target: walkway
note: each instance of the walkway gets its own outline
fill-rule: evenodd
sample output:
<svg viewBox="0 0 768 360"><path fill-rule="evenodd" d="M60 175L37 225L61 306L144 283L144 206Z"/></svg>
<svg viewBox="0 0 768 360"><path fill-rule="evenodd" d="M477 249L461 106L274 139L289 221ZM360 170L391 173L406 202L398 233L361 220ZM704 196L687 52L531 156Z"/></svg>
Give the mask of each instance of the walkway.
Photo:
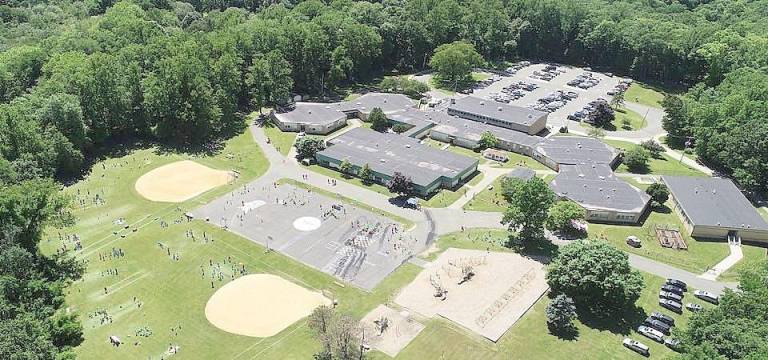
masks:
<svg viewBox="0 0 768 360"><path fill-rule="evenodd" d="M407 219L416 225L411 231L414 237L425 239L426 246L437 236L470 228L487 228L506 229L501 223L502 213L492 212L464 211L457 202L446 208L430 208L422 211L396 206L388 196L342 181L333 182L331 178L303 168L295 162L288 160L267 142L263 130L257 126L250 126L251 134L271 164L267 173L252 183L269 184L283 178L290 178L349 198ZM676 278L686 282L693 287L719 294L727 287L735 287L734 283L726 283L709 280L692 273L649 259L629 253L630 265L643 271L667 278ZM499 175L496 171L509 170L503 169L491 168L490 176L472 188L478 191L482 190Z"/></svg>
<svg viewBox="0 0 768 360"><path fill-rule="evenodd" d="M737 263L743 258L743 254L742 249L739 243L730 243L729 246L730 250L730 254L724 259L713 267L704 273L698 276L701 278L714 281L719 276Z"/></svg>
<svg viewBox="0 0 768 360"><path fill-rule="evenodd" d="M478 166L478 171L482 173L483 177L480 182L474 185L465 185L466 190L465 194L448 206L449 209L462 209L464 205L473 199L478 194L487 188L499 177L511 171L510 169L499 168L493 167L487 163L482 165Z"/></svg>

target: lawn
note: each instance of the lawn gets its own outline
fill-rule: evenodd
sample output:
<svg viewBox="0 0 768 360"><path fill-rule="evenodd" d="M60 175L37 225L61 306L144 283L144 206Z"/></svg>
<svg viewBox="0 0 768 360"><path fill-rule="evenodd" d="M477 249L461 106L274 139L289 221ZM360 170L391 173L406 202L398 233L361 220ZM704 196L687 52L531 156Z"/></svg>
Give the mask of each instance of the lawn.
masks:
<svg viewBox="0 0 768 360"><path fill-rule="evenodd" d="M275 252L266 253L264 247L200 220L189 222L182 220L184 212L236 188L264 173L269 165L247 131L228 142L226 148L216 156L198 156L175 154L161 154L152 149L134 151L127 155L97 163L89 177L63 190L70 194L98 194L107 202L103 205L74 208L77 224L60 232L80 235L84 249L74 255L87 263L87 269L81 280L74 282L66 291L68 308L79 315L84 327L84 342L76 348L77 356L84 359L157 359L168 356L164 353L170 344L179 345L181 357L201 359L248 359L255 358L308 359L318 348L318 343L312 339L304 321L298 322L274 337L259 339L233 335L219 330L208 323L203 313L206 302L213 292L233 278L232 267L244 266L248 273L271 273L280 275L308 288L327 290L339 299L339 310L360 318L378 304L389 301L397 289L412 280L420 269L410 264L403 265L370 293L339 285L336 279ZM181 204L155 203L143 199L132 189L136 178L154 168L181 159L191 159L218 169L233 169L240 172L240 179ZM41 250L50 255L59 245L56 229L51 229L41 244ZM219 265L224 276L222 280L214 279L214 289L208 276ZM130 232L112 222L121 216L137 232ZM110 335L119 336L125 344L118 348L110 346L107 340ZM106 311L112 319L102 323L96 312ZM121 249L126 256L111 258L112 249ZM188 229L199 235L197 242L184 235ZM203 242L199 237L204 231L212 241ZM161 228L158 222L162 219L168 222L168 228ZM107 275L106 270L117 269L119 275ZM115 235L112 231L124 231L125 238ZM175 261L167 252L178 255ZM207 276L200 276L203 268ZM103 294L106 286L110 293Z"/></svg>
<svg viewBox="0 0 768 360"><path fill-rule="evenodd" d="M641 129L647 125L643 117L643 114L639 114L636 112L628 109L624 107L619 107L615 112L615 118L612 124L618 130L635 131ZM628 126L625 126L625 120L628 121Z"/></svg>
<svg viewBox="0 0 768 360"><path fill-rule="evenodd" d="M479 193L463 207L465 210L476 211L497 212L501 212L505 211L508 205L502 194L501 182L504 177L503 175L492 182L492 189L486 188ZM555 174L548 174L543 176L543 180L548 183L554 178Z"/></svg>
<svg viewBox="0 0 768 360"><path fill-rule="evenodd" d="M689 167L678 159L674 159L666 154L661 154L661 159L651 158L648 164L649 164L648 170L646 174L661 175L688 176L705 176L707 175L695 169ZM636 144L624 141L603 139L604 142L612 146L626 151L638 145ZM616 170L616 172L623 173L631 173L625 164L621 164Z"/></svg>
<svg viewBox="0 0 768 360"><path fill-rule="evenodd" d="M284 156L288 154L296 138L297 133L293 132L284 132L270 122L267 122L264 127L264 132L266 136L270 141L271 144Z"/></svg>
<svg viewBox="0 0 768 360"><path fill-rule="evenodd" d="M661 359L670 356L673 352L633 331L648 313L662 309L658 306L658 290L665 279L643 272L646 287L637 303L639 308L626 314L619 319L600 320L583 313L575 323L578 329L578 338L574 340L561 339L550 334L546 326L545 310L550 298L544 296L496 343L484 339L444 319L432 319L424 321L426 327L413 342L398 355L396 359L545 359L558 358L581 359L636 359L642 357L622 347L621 340L628 336L642 342L651 348L651 359ZM494 251L511 251L501 246L506 237L506 232L502 230L475 229L441 236L435 245L441 251L449 247L480 249L489 248ZM679 326L686 324L691 314L687 311L680 315L663 310L665 314L671 315ZM711 307L688 294L684 302L694 302L707 307ZM378 353L373 353L373 359L384 359L388 358ZM428 259L436 258L436 251Z"/></svg>
<svg viewBox="0 0 768 360"><path fill-rule="evenodd" d="M454 190L448 189L442 189L440 190L429 198L425 200L420 201L420 204L425 207L438 208L446 207L458 200L461 196L465 196L467 189L464 185L474 186L481 181L484 175L478 171L475 175L466 182Z"/></svg>
<svg viewBox="0 0 768 360"><path fill-rule="evenodd" d="M633 82L631 86L627 90L624 95L625 100L629 102L634 102L653 107L661 108L661 103L664 97L664 93L654 89L650 86L636 82Z"/></svg>
<svg viewBox="0 0 768 360"><path fill-rule="evenodd" d="M760 262L764 261L768 258L767 253L767 249L763 247L742 244L742 251L744 256L741 261L725 272L721 274L718 278L719 281L737 282L739 279L740 271L748 269L754 269Z"/></svg>
<svg viewBox="0 0 768 360"><path fill-rule="evenodd" d="M619 249L672 265L696 273L702 273L726 257L730 253L727 244L723 242L698 240L688 236L677 215L671 209L672 204L668 201L666 213L654 211L649 214L642 226L603 224L589 223L589 233L590 238L604 238ZM682 235L688 246L688 250L676 250L662 247L656 239L654 225L665 226L681 230ZM625 242L629 235L635 235L643 241L642 247L638 249L628 246Z"/></svg>
<svg viewBox="0 0 768 360"><path fill-rule="evenodd" d="M485 72L473 72L472 71L471 76L474 81L482 81L491 78L492 74Z"/></svg>

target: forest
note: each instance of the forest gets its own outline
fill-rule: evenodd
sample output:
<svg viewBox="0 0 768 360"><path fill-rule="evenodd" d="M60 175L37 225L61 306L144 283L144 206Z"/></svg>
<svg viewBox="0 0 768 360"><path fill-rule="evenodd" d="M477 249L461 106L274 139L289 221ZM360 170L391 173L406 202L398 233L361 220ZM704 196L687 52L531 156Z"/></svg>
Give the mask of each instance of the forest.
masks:
<svg viewBox="0 0 768 360"><path fill-rule="evenodd" d="M462 39L475 47L490 67L520 58L580 65L621 74L677 92L663 101L667 114L664 123L670 145L694 147L698 159L733 177L743 188L761 193L768 190L768 20L768 0L384 0L380 1L216 0L173 1L163 0L8 0L0 4L0 179L0 264L20 264L0 267L0 324L0 348L66 356L79 337L76 322L63 313L62 286L78 273L77 266L39 255L36 246L44 224L64 222L67 200L57 196L57 186L82 176L94 160L129 147L158 145L186 151L214 151L222 139L244 128L246 114L279 103L293 93L317 97L336 96L340 89L387 74L416 72L427 68L436 47ZM41 339L43 350L26 349L21 335ZM21 263L34 270L20 273Z"/></svg>

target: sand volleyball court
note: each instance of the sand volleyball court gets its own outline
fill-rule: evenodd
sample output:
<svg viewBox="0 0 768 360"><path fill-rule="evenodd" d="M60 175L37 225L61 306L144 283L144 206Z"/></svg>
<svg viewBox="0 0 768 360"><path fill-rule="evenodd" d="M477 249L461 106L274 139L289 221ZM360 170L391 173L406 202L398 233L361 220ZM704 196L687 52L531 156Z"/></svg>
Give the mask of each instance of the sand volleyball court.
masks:
<svg viewBox="0 0 768 360"><path fill-rule="evenodd" d="M144 174L136 181L135 186L136 191L148 200L160 202L183 202L216 187L226 184L234 179L234 175L231 171L216 170L190 160L183 160L158 167Z"/></svg>
<svg viewBox="0 0 768 360"><path fill-rule="evenodd" d="M241 277L225 285L213 294L206 304L205 313L207 320L218 328L234 334L256 337L269 337L277 334L299 320L311 314L314 309L321 305L330 305L331 301L320 293L311 291L275 275L267 274L254 274Z"/></svg>

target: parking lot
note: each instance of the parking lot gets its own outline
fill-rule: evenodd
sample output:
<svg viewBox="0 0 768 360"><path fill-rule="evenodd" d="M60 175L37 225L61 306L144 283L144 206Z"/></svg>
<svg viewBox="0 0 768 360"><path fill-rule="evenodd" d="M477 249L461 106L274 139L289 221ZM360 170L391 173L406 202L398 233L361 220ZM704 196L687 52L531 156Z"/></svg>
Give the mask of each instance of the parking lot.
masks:
<svg viewBox="0 0 768 360"><path fill-rule="evenodd" d="M556 70L548 72L544 70L548 64L532 64L521 68L514 74L510 76L501 76L501 79L483 88L475 89L472 95L492 100L495 94L504 94L504 88L514 84L521 84L521 90L516 93L523 95L518 98L511 97L509 104L526 107L533 107L541 100L561 90L565 96L569 92L577 94L575 98L565 100L563 104L555 110L551 111L548 120L549 125L553 130L563 126L576 127L578 122L568 120L568 116L582 109L590 102L602 98L610 102L611 96L607 93L614 89L623 79L616 76L609 76L605 74L586 70L581 68L563 65L556 65ZM567 84L576 79L582 74L597 84L587 89L576 87ZM542 74L544 78L551 76L551 80L545 80L535 74ZM525 86L530 84L534 86Z"/></svg>

